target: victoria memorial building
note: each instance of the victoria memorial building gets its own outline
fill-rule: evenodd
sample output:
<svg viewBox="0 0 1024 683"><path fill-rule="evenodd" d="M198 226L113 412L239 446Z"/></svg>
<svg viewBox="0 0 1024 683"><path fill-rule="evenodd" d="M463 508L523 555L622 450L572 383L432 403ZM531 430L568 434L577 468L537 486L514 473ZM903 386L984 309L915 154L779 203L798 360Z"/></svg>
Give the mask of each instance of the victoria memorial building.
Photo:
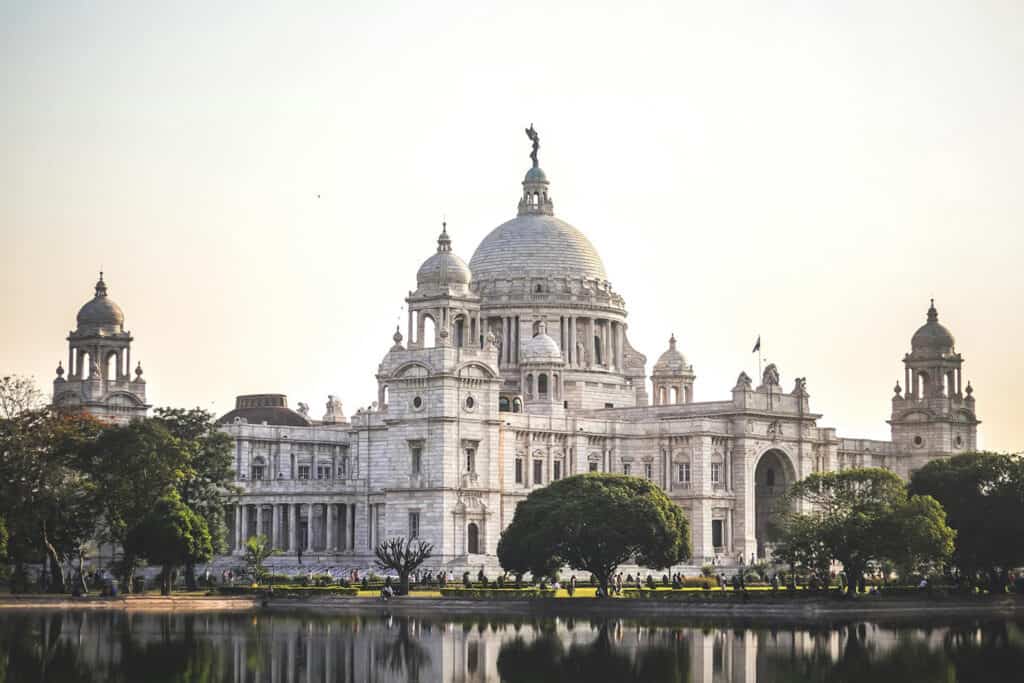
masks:
<svg viewBox="0 0 1024 683"><path fill-rule="evenodd" d="M467 262L458 256L446 228L416 274L415 287L406 300L409 320L396 331L376 370L378 389L373 405L347 416L334 396L315 417L304 403L290 409L286 396L273 393L237 396L235 408L219 419L233 439L236 476L243 493L229 514L229 545L237 555L248 537L264 533L282 553L273 562L292 564L300 552L308 563L363 569L371 567L374 545L391 536L422 538L435 545L429 569L497 571L496 547L517 506L530 492L564 477L587 472L613 472L650 479L685 511L691 526L694 565L717 559L722 565L771 555L770 532L776 499L795 481L811 473L863 466L885 467L905 477L931 459L974 449L978 422L971 384L961 384L962 357L932 303L903 360L906 373L891 395L891 441L846 438L820 423L802 377L783 383L777 368L770 364L759 378L740 372L727 400L695 401L695 371L673 336L653 365L630 342L626 302L612 286L600 256L582 232L556 216L548 177L536 162L536 141L532 163L523 180L515 217L490 231ZM102 277L68 337L67 367L59 366L53 388L54 404L121 421L148 414L141 364L131 367L130 335Z"/></svg>

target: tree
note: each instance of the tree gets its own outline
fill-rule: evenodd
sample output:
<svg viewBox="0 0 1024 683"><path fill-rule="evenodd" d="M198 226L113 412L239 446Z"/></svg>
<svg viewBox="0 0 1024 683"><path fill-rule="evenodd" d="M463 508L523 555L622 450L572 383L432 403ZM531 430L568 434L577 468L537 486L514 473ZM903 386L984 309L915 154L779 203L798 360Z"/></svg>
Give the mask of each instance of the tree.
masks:
<svg viewBox="0 0 1024 683"><path fill-rule="evenodd" d="M607 595L608 583L620 564L630 561L655 569L663 569L687 559L690 553L688 523L682 510L651 482L641 478L605 473L589 473L563 479L533 492L517 506L512 523L502 534L498 547L498 556L503 568L517 574L529 572L536 577L550 576L563 564L593 574L600 586L602 595Z"/></svg>
<svg viewBox="0 0 1024 683"><path fill-rule="evenodd" d="M0 378L0 419L10 419L27 412L39 410L44 407L44 401L42 393L38 388L32 378L16 375L10 375Z"/></svg>
<svg viewBox="0 0 1024 683"><path fill-rule="evenodd" d="M158 408L154 419L166 429L177 442L180 475L176 482L176 489L182 502L204 519L210 532L215 554L226 551L226 537L225 506L236 497L239 491L233 483L233 441L229 435L220 430L212 414L200 408L188 410L167 408ZM185 579L188 590L196 590L195 563L190 561L185 564Z"/></svg>
<svg viewBox="0 0 1024 683"><path fill-rule="evenodd" d="M100 516L98 508L99 500L93 481L80 469L80 453L104 426L94 418L83 414L63 414L45 408L37 410L24 410L8 418L0 418L0 512L4 517L11 537L9 551L18 576L25 563L43 561L45 574L53 580L47 583L57 592L65 589L64 564L76 553L80 555L82 548L94 533Z"/></svg>
<svg viewBox="0 0 1024 683"><path fill-rule="evenodd" d="M173 569L189 562L209 561L213 553L210 535L204 520L181 501L177 493L172 493L157 501L139 524L133 526L128 535L128 542L142 558L161 566L161 592L165 595L171 594Z"/></svg>
<svg viewBox="0 0 1024 683"><path fill-rule="evenodd" d="M120 546L122 553L121 565L119 573L126 586L131 587L134 572L141 557L140 549L132 544L139 536L130 534L131 530L146 518L155 502L171 493L183 475L181 465L183 461L178 442L162 423L156 420L135 420L126 425L108 427L84 450L83 467L95 483L101 504L102 520L98 535L99 540Z"/></svg>
<svg viewBox="0 0 1024 683"><path fill-rule="evenodd" d="M928 497L915 496L908 499L905 483L892 472L877 467L825 473L814 473L793 485L785 496L790 510L808 510L789 513L784 519L781 534L781 545L787 560L802 560L802 566L820 573L824 559L841 562L847 575L849 594L854 594L870 563L890 561L915 565L945 561L951 552L955 532L947 526L942 508Z"/></svg>
<svg viewBox="0 0 1024 683"><path fill-rule="evenodd" d="M386 570L390 569L398 572L400 585L399 592L400 596L408 594L409 588L409 577L423 562L431 557L433 552L433 545L423 540L417 540L415 547L412 540L407 540L403 537L395 537L384 541L375 548L376 564L378 568Z"/></svg>
<svg viewBox="0 0 1024 683"><path fill-rule="evenodd" d="M953 560L962 576L974 581L980 572L987 573L995 587L1001 589L1005 583L1007 570L1024 564L1024 475L1024 459L1017 456L987 452L963 454L930 462L911 476L910 492L935 497L946 511L949 525L957 531Z"/></svg>
<svg viewBox="0 0 1024 683"><path fill-rule="evenodd" d="M264 582L267 572L265 565L265 561L270 557L277 553L267 536L263 535L258 535L249 538L246 542L244 560L254 583L260 584Z"/></svg>

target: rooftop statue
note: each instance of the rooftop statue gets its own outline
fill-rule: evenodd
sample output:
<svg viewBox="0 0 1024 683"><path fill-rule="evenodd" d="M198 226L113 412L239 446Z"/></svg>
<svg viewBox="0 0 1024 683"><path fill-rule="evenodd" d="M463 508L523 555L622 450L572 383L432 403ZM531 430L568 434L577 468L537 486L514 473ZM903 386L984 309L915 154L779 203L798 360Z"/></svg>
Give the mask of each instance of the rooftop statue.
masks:
<svg viewBox="0 0 1024 683"><path fill-rule="evenodd" d="M525 130L526 134L532 142L532 150L530 156L533 168L538 168L539 134L535 130L531 122L531 126Z"/></svg>

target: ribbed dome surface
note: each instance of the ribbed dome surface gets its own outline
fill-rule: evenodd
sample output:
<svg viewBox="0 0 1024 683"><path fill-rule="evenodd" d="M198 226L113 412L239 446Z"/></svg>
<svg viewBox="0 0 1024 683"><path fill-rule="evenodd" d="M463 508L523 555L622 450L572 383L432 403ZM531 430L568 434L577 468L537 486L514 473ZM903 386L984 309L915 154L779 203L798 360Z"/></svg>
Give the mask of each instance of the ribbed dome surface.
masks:
<svg viewBox="0 0 1024 683"><path fill-rule="evenodd" d="M77 324L79 328L108 327L117 327L119 332L124 323L124 315L119 305L107 296L107 288L101 276L96 285L94 298L81 307L77 315Z"/></svg>
<svg viewBox="0 0 1024 683"><path fill-rule="evenodd" d="M427 285L436 286L442 286L450 284L457 284L468 285L471 279L471 272L463 260L452 252L438 252L426 260L421 266L417 273L417 284L421 286Z"/></svg>
<svg viewBox="0 0 1024 683"><path fill-rule="evenodd" d="M688 373L690 370L685 357L676 347L676 340L674 335L670 338L669 345L669 349L664 352L655 364L652 371L652 375L678 375Z"/></svg>
<svg viewBox="0 0 1024 683"><path fill-rule="evenodd" d="M558 345L553 338L544 333L540 333L530 339L526 344L523 351L523 361L529 363L561 363L563 360Z"/></svg>
<svg viewBox="0 0 1024 683"><path fill-rule="evenodd" d="M955 340L950 330L938 322L938 314L933 301L927 313L927 322L915 332L912 338L912 351L928 353L954 353Z"/></svg>
<svg viewBox="0 0 1024 683"><path fill-rule="evenodd" d="M608 280L601 258L589 240L578 230L569 224L551 215L529 214L519 216L497 227L481 242L471 260L469 267L476 281L538 273L551 276Z"/></svg>

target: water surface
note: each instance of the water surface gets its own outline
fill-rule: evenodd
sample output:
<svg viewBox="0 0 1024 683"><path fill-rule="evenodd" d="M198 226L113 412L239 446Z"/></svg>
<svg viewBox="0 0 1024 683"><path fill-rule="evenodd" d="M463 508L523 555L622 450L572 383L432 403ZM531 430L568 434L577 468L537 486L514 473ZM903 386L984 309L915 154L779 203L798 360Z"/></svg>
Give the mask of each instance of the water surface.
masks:
<svg viewBox="0 0 1024 683"><path fill-rule="evenodd" d="M333 682L514 683L731 682L754 683L811 681L884 683L1014 681L1024 678L1024 620L962 619L914 624L876 622L788 625L660 620L499 617L437 618L358 616L310 613L240 613L182 614L71 610L39 612L0 611L0 683L46 682L167 682L292 683Z"/></svg>

